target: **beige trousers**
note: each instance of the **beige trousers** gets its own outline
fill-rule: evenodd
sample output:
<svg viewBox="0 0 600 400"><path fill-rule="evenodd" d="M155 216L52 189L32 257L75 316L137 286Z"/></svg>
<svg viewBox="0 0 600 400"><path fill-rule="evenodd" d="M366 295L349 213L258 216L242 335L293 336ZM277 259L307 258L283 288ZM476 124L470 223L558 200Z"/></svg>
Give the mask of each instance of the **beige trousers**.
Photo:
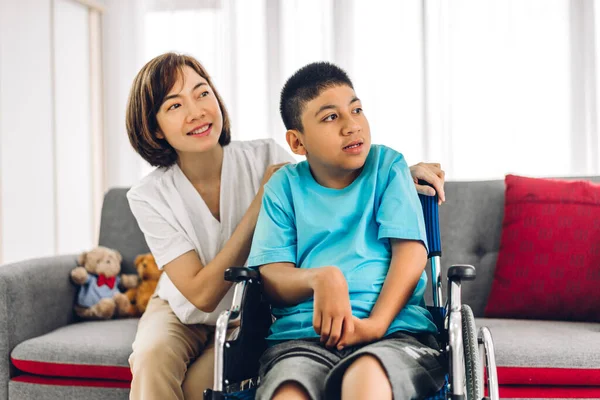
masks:
<svg viewBox="0 0 600 400"><path fill-rule="evenodd" d="M129 362L133 377L129 399L138 400L168 399L187 400L202 399L204 389L212 388L214 369L214 327L199 324L187 325L181 323L166 301L154 296L150 301L146 310L140 319Z"/></svg>

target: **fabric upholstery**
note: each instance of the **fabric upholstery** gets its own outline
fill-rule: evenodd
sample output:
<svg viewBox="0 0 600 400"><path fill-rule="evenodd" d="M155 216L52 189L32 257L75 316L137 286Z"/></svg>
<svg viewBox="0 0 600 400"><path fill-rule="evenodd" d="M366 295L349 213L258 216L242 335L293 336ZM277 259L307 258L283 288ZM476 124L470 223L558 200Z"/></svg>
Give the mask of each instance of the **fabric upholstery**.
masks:
<svg viewBox="0 0 600 400"><path fill-rule="evenodd" d="M95 383L110 386L100 388L87 386L86 380L79 380L68 387L69 379L37 377L28 381L28 375L15 376L19 373L9 362L11 353L17 345L24 344L13 353L13 357L29 354L33 359L38 349L45 359L60 362L78 361L89 364L114 365L126 369L135 330L135 320L99 322L100 329L91 323L73 324L72 306L76 290L67 277L75 264L75 255L25 261L0 267L0 353L4 360L0 364L0 400L13 399L127 399L129 390L114 386L114 381L95 380ZM448 266L457 263L473 264L477 269L477 280L462 284L463 302L472 306L476 316L482 317L491 285L499 249L504 206L504 181L489 181L485 182L449 182L446 186L447 203L440 208L440 217L443 251L442 258L444 290ZM489 326L495 341L497 357L500 368L520 367L519 363L535 368L599 368L598 347L589 344L599 342L600 325L570 322L520 321L478 318L476 323ZM124 271L133 272L133 259L137 255L148 251L141 233L129 209L124 188L111 190L106 194L101 221L100 244L117 249L124 255ZM513 395L517 387L513 386L505 397L535 397L535 390L523 389L527 396ZM68 340L74 340L66 354L59 354L57 348L65 349ZM109 343L92 337L97 333L107 334ZM571 398L558 388L556 397ZM33 338L40 340L23 344ZM600 177L593 177L592 181L599 181ZM431 299L430 288L426 299ZM86 335L92 335L87 342Z"/></svg>
<svg viewBox="0 0 600 400"><path fill-rule="evenodd" d="M123 255L122 270L123 273L136 273L134 262L136 255L143 254L149 252L149 250L142 233L130 209L126 196L128 188L116 188L108 191L105 196L102 209L99 239L99 245L108 247L119 251Z"/></svg>
<svg viewBox="0 0 600 400"><path fill-rule="evenodd" d="M128 360L137 328L138 319L121 319L105 321L90 321L77 323L66 326L49 333L23 342L16 346L11 356L15 365L21 370L39 375L113 379L127 381L131 379Z"/></svg>
<svg viewBox="0 0 600 400"><path fill-rule="evenodd" d="M550 386L516 385L514 386L501 386L499 395L501 400L538 400L542 399L565 400L579 400L600 399L600 390L595 387L570 387Z"/></svg>
<svg viewBox="0 0 600 400"><path fill-rule="evenodd" d="M587 181L572 181L528 178L508 175L506 181L505 210L500 250L491 291L485 313L486 317L525 318L551 320L600 321L600 293L598 289L600 282L600 186Z"/></svg>
<svg viewBox="0 0 600 400"><path fill-rule="evenodd" d="M463 303L470 305L476 317L483 317L493 279L497 259L499 251L504 211L504 199L505 187L503 179L492 181L454 182L448 182L445 187L447 202L440 207L440 228L442 239L442 283L444 288L443 297L447 296L447 289L446 280L448 268L454 264L470 264L475 266L477 273L477 280L463 283L462 288ZM594 182L600 182L600 176L582 177L563 178L569 180L577 180L584 179ZM429 305L432 300L431 285L428 285L425 298ZM430 267L426 269L430 277Z"/></svg>
<svg viewBox="0 0 600 400"><path fill-rule="evenodd" d="M9 398L21 400L27 399L44 400L79 400L83 399L90 400L127 400L129 397L129 389L125 388L113 388L95 387L75 385L70 386L62 385L57 385L55 382L49 381L45 384L38 384L26 382L11 381L9 385Z"/></svg>
<svg viewBox="0 0 600 400"><path fill-rule="evenodd" d="M76 263L76 255L66 255L64 256L34 259L4 265L0 266L0 356L2 360L0 364L0 399L6 399L8 395L8 380L16 372L9 362L11 350L18 344L24 341L47 333L72 322L74 317L72 311L75 288L69 281L69 273Z"/></svg>
<svg viewBox="0 0 600 400"><path fill-rule="evenodd" d="M440 218L440 228L442 239L442 281L444 288L443 297L446 298L446 280L448 268L454 264L470 264L475 266L477 273L477 280L462 284L463 302L470 305L476 317L483 316L488 294L492 283L494 269L499 248L504 198L504 186L502 181L483 181L479 182L456 182L448 183L445 188L447 202L439 208ZM427 303L432 303L431 285L428 285L425 297Z"/></svg>
<svg viewBox="0 0 600 400"><path fill-rule="evenodd" d="M590 345L600 342L600 324L595 323L556 321L545 321L518 319L506 319L476 318L476 326L487 326L491 331L496 349L496 359L498 366L505 367L518 366L522 367L553 368L577 368L600 369L600 346Z"/></svg>

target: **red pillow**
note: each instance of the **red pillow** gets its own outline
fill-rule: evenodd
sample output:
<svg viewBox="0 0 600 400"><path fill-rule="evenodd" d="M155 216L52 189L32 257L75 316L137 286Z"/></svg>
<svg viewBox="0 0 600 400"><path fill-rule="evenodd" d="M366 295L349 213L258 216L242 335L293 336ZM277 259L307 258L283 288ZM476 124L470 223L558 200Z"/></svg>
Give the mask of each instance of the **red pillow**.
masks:
<svg viewBox="0 0 600 400"><path fill-rule="evenodd" d="M585 181L569 181L550 179L537 179L506 175L505 208L500 248L491 291L485 311L485 317L524 318L554 320L589 321L600 321L600 185Z"/></svg>

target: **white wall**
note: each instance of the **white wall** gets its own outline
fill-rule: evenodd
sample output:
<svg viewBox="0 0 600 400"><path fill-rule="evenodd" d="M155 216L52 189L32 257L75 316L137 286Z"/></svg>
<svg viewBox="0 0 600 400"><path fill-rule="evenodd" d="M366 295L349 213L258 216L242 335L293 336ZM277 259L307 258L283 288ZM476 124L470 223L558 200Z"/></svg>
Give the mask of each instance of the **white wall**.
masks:
<svg viewBox="0 0 600 400"><path fill-rule="evenodd" d="M89 18L87 7L74 0L32 0L16 1L0 0L0 263L8 263L30 258L80 252L94 245L93 154L91 133Z"/></svg>
<svg viewBox="0 0 600 400"><path fill-rule="evenodd" d="M54 87L55 130L56 208L56 251L60 254L83 251L94 242L93 226L92 167L90 58L90 37L88 8L71 0L54 0Z"/></svg>
<svg viewBox="0 0 600 400"><path fill-rule="evenodd" d="M54 160L51 49L51 0L0 1L0 191L0 212L1 216L0 241L3 261L8 262L26 257L33 257L53 254L55 250L55 223Z"/></svg>
<svg viewBox="0 0 600 400"><path fill-rule="evenodd" d="M143 0L97 0L93 3L104 6L102 17L102 102L103 122L101 147L91 128L99 106L89 100L96 98L90 92L96 83L93 79L96 69L90 63L90 22L86 6L75 0L0 0L0 264L31 258L78 252L94 246L98 227L94 218L98 216L102 202L94 197L111 187L131 185L139 180L142 168L141 158L131 149L125 129L125 109L130 86L136 73L142 65L142 47L138 41L138 22L142 17ZM98 165L98 159L104 159L105 166Z"/></svg>
<svg viewBox="0 0 600 400"><path fill-rule="evenodd" d="M132 82L138 70L143 66L142 62L143 42L139 41L142 26L140 21L143 16L141 0L105 0L106 9L103 18L104 107L105 119L105 130L106 187L130 186L139 180L141 172L142 164L140 156L135 153L129 142L125 127L125 114L127 99Z"/></svg>

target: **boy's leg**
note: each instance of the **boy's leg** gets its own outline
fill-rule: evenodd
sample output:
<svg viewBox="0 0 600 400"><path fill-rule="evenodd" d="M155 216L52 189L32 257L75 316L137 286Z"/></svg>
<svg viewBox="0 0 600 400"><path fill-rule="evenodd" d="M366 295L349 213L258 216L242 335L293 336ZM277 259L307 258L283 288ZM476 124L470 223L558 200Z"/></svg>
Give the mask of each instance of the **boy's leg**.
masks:
<svg viewBox="0 0 600 400"><path fill-rule="evenodd" d="M278 387L273 396L273 400L308 400L311 398L303 386L298 383L293 381L289 381L284 383Z"/></svg>
<svg viewBox="0 0 600 400"><path fill-rule="evenodd" d="M328 373L340 359L337 355L324 348L318 341L300 340L294 340L272 346L265 351L260 360L260 376L261 380L256 396L257 400L270 400L274 398L289 398L280 396L290 394L302 399L320 400L324 398L325 379Z"/></svg>
<svg viewBox="0 0 600 400"><path fill-rule="evenodd" d="M419 341L415 336L400 332L396 332L377 342L370 344L350 353L332 370L327 378L326 387L326 393L327 399L339 399L341 392L354 394L366 388L361 387L361 382L356 382L356 373L351 368L355 362L361 362L356 369L363 374L366 363L377 360L378 364L371 364L372 368L378 365L385 374L394 399L420 399L436 393L444 384L446 371L445 358L438 350L437 344L433 335L419 335ZM376 374L371 377L373 385L377 385L381 376ZM374 391L382 388L373 387ZM373 371L377 371L376 367Z"/></svg>
<svg viewBox="0 0 600 400"><path fill-rule="evenodd" d="M166 301L154 296L150 301L146 310L139 322L138 329L133 345L133 351L129 358L130 365L133 377L131 385L130 399L184 399L182 386L189 362L197 357L203 349L209 334L209 328L202 325L186 325L180 322Z"/></svg>
<svg viewBox="0 0 600 400"><path fill-rule="evenodd" d="M370 355L362 355L356 359L348 368L344 374L342 382L341 394L341 398L345 400L364 399L369 399L392 400L392 390L391 385L385 370L377 358Z"/></svg>

